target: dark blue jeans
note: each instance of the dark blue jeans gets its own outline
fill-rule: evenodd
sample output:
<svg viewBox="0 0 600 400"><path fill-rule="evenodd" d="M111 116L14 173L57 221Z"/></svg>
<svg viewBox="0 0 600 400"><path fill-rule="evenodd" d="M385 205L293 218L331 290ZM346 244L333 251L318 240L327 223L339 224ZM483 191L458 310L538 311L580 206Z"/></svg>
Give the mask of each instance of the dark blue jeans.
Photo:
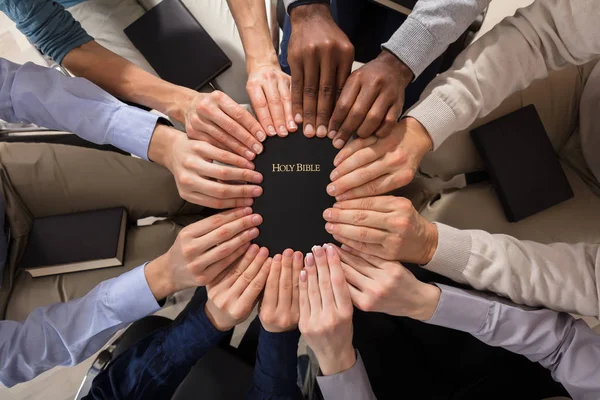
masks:
<svg viewBox="0 0 600 400"><path fill-rule="evenodd" d="M356 60L365 63L375 58L381 51L380 45L388 40L391 36L405 20L406 16L365 0L331 0L331 10L333 18L342 31L346 34L355 47ZM404 110L406 110L416 102L426 86L439 72L441 61L439 57L414 81L406 88ZM288 62L288 45L291 32L291 24L289 16L286 14L283 30L279 61L283 70L290 75L290 70Z"/></svg>

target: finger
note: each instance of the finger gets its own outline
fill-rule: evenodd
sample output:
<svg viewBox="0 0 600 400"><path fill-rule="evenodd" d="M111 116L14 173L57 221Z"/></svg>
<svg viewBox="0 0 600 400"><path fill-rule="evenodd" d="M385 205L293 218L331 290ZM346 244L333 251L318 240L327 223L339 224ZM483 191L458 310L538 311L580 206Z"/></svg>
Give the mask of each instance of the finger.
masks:
<svg viewBox="0 0 600 400"><path fill-rule="evenodd" d="M298 310L299 304L299 295L300 291L299 284L300 273L303 268L303 256L301 252L298 251L293 254L292 275L292 285L293 289L292 294L292 310Z"/></svg>
<svg viewBox="0 0 600 400"><path fill-rule="evenodd" d="M300 319L301 323L299 325L300 327L304 326L304 321L308 321L310 318L311 312L308 291L308 280L307 273L306 269L302 269L299 274L299 303Z"/></svg>
<svg viewBox="0 0 600 400"><path fill-rule="evenodd" d="M238 248L258 237L259 231L257 228L252 228L238 234L232 238L212 248L197 258L197 265L211 265L225 258L234 252Z"/></svg>
<svg viewBox="0 0 600 400"><path fill-rule="evenodd" d="M229 290L235 282L237 278L255 258L259 252L260 249L258 245L252 244L239 260L219 274L213 281L212 287L218 292L225 290Z"/></svg>
<svg viewBox="0 0 600 400"><path fill-rule="evenodd" d="M204 143L198 143L194 145L193 150L205 158L211 160L215 160L227 165L234 166L244 169L249 169L253 170L255 166L252 162L229 151L221 149L215 146Z"/></svg>
<svg viewBox="0 0 600 400"><path fill-rule="evenodd" d="M242 218L251 214L253 210L249 207L244 207L225 211L211 216L202 220L187 226L183 231L184 231L192 237L195 238L201 237L214 230L229 223Z"/></svg>
<svg viewBox="0 0 600 400"><path fill-rule="evenodd" d="M326 231L331 234L362 242L375 244L383 242L387 236L388 233L381 230L363 226L358 226L343 224L328 223L325 226Z"/></svg>
<svg viewBox="0 0 600 400"><path fill-rule="evenodd" d="M256 154L260 154L263 150L263 146L258 140L256 136L261 129L259 124L250 113L241 106L231 100L231 103L227 102L221 105L223 113L217 116L214 121L221 129L236 139L251 151Z"/></svg>
<svg viewBox="0 0 600 400"><path fill-rule="evenodd" d="M225 258L207 267L204 271L204 277L206 285L210 285L215 282L219 282L221 275L224 277L227 270L231 266L241 257L247 252L251 245L250 243L245 243L237 249L231 254Z"/></svg>
<svg viewBox="0 0 600 400"><path fill-rule="evenodd" d="M339 132L352 134L357 132L358 127L362 124L371 108L376 101L378 93L374 90L363 86L358 95L347 116L340 127Z"/></svg>
<svg viewBox="0 0 600 400"><path fill-rule="evenodd" d="M307 274L308 286L308 295L312 318L321 314L322 308L322 303L317 274L316 264L315 263L314 256L312 253L308 253L305 258L305 270Z"/></svg>
<svg viewBox="0 0 600 400"><path fill-rule="evenodd" d="M233 298L239 298L246 289L250 286L261 270L263 265L268 258L268 252L267 248L263 247L258 252L254 258L249 261L248 258L244 257L238 266L233 269L231 273L231 277L234 281L231 286L231 293ZM264 289L264 283L260 290ZM268 276L265 279L265 283Z"/></svg>
<svg viewBox="0 0 600 400"><path fill-rule="evenodd" d="M270 136L274 136L276 133L271 116L268 103L265 95L262 86L254 84L247 87L247 89L251 102L253 108L259 122L262 126L265 132ZM264 141L264 139L261 140L261 135L258 140Z"/></svg>
<svg viewBox="0 0 600 400"><path fill-rule="evenodd" d="M246 206L250 206L254 203L252 198L219 199L196 192L194 192L186 195L182 195L182 198L191 203L215 209L226 209Z"/></svg>
<svg viewBox="0 0 600 400"><path fill-rule="evenodd" d="M263 192L262 187L254 185L238 184L233 184L223 183L202 178L197 177L191 179L193 184L196 189L194 192L197 192L219 199L248 198L259 197Z"/></svg>
<svg viewBox="0 0 600 400"><path fill-rule="evenodd" d="M375 134L378 137L384 137L389 135L397 125L399 119L402 113L403 100L399 105L397 104L393 105L389 110L386 116L383 120L378 128L376 129Z"/></svg>
<svg viewBox="0 0 600 400"><path fill-rule="evenodd" d="M290 86L291 82L289 76L285 75L285 77L281 77L278 81L278 89L281 96L286 122L287 120L287 127L289 131L294 132L297 130L297 126L294 120L293 114L292 103L292 99L291 95Z"/></svg>
<svg viewBox="0 0 600 400"><path fill-rule="evenodd" d="M319 65L315 56L305 59L303 98L303 112L304 134L308 137L314 137L316 133L316 126L315 128L318 95L319 75Z"/></svg>
<svg viewBox="0 0 600 400"><path fill-rule="evenodd" d="M365 292L370 286L374 284L374 280L362 274L357 270L353 267L349 265L344 262L342 262L341 266L346 280L349 285L351 285L350 292L353 286L356 289L361 292Z"/></svg>
<svg viewBox="0 0 600 400"><path fill-rule="evenodd" d="M328 222L334 224L347 224L357 226L363 226L385 230L388 225L389 216L387 214L369 210L347 210L336 208L328 208L323 213L323 218Z"/></svg>
<svg viewBox="0 0 600 400"><path fill-rule="evenodd" d="M395 172L395 175L386 174L374 180L347 191L341 195L336 197L337 201L375 196L388 193L405 185L411 182L412 176L408 171Z"/></svg>
<svg viewBox="0 0 600 400"><path fill-rule="evenodd" d="M245 288L243 293L239 299L242 304L254 304L263 290L265 286L270 270L272 264L272 260L271 259L265 260L257 274L250 284Z"/></svg>
<svg viewBox="0 0 600 400"><path fill-rule="evenodd" d="M385 260L377 256L373 255L366 254L362 252L358 251L354 249L347 249L344 247L341 249L352 254L351 255L357 258L362 259L371 265L375 267L380 268L383 264L387 262L387 260Z"/></svg>
<svg viewBox="0 0 600 400"><path fill-rule="evenodd" d="M262 183L263 177L261 173L248 169L237 168L211 163L204 163L201 170L197 169L196 170L199 174L222 181L249 182L258 184Z"/></svg>
<svg viewBox="0 0 600 400"><path fill-rule="evenodd" d="M278 304L282 306L286 310L290 308L292 303L292 299L293 285L292 279L293 273L292 269L293 255L293 250L287 248L283 253L282 257L281 266L281 271L280 278L278 282L279 288L278 292L279 296Z"/></svg>
<svg viewBox="0 0 600 400"><path fill-rule="evenodd" d="M299 124L303 122L303 101L304 79L304 73L303 66L291 59L289 61L292 79L291 83L292 105L292 110L294 117L295 122Z"/></svg>
<svg viewBox="0 0 600 400"><path fill-rule="evenodd" d="M323 308L324 311L331 310L336 306L331 283L328 262L325 250L319 246L315 246L313 249L314 258L317 269L317 274Z"/></svg>
<svg viewBox="0 0 600 400"><path fill-rule="evenodd" d="M320 74L319 79L319 87L317 103L316 133L317 137L322 138L326 137L328 132L329 119L330 119L335 97L336 72L330 54L323 54L321 58Z"/></svg>
<svg viewBox="0 0 600 400"><path fill-rule="evenodd" d="M352 65L354 60L354 48L348 49L348 53L344 54L339 57L339 63L336 72L336 102L337 102L346 83L348 78L351 74Z"/></svg>
<svg viewBox="0 0 600 400"><path fill-rule="evenodd" d="M231 135L225 130L218 125L211 122L204 125L204 131L219 143L236 154L241 156L248 160L252 160L256 157L256 153L250 148L246 146L241 142Z"/></svg>
<svg viewBox="0 0 600 400"><path fill-rule="evenodd" d="M374 280L378 268L377 268L370 264L362 258L350 253L347 249L336 248L341 259L342 263L346 264L352 268L365 277L371 279L369 280Z"/></svg>
<svg viewBox="0 0 600 400"><path fill-rule="evenodd" d="M360 252L373 255L383 254L385 249L383 245L379 244L367 243L358 241L335 235L333 235L334 239L338 242Z"/></svg>
<svg viewBox="0 0 600 400"><path fill-rule="evenodd" d="M280 278L282 270L282 258L280 254L273 257L269 274L265 287L262 304L263 309L267 309L273 311L277 308L279 295Z"/></svg>
<svg viewBox="0 0 600 400"><path fill-rule="evenodd" d="M394 102L388 100L385 96L381 95L376 98L356 130L356 134L360 137L367 137L375 133L378 128L386 121L385 119Z"/></svg>
<svg viewBox="0 0 600 400"><path fill-rule="evenodd" d="M397 211L398 207L396 203L397 198L394 196L373 196L375 197L370 197L336 202L333 207L337 209L346 210L370 210L378 212L387 213Z"/></svg>
<svg viewBox="0 0 600 400"><path fill-rule="evenodd" d="M341 176L328 186L328 193L335 196L338 201L349 199L349 198L337 198L342 196L345 192L358 187L375 180L383 176L387 176L386 165L381 159L377 159L369 163L366 163L359 167ZM373 157L371 154L364 153L364 156L357 153L356 161L349 159L349 163L343 169L344 171L353 167L355 163L361 162L360 159L367 160ZM373 196L377 194L385 193L374 187L372 192L378 192L368 196ZM335 191L329 189L330 186L334 186Z"/></svg>
<svg viewBox="0 0 600 400"><path fill-rule="evenodd" d="M341 265L341 261L335 248L331 245L326 245L326 254L329 267L330 276L332 287L335 303L338 309L347 310L352 310L352 303L347 283Z"/></svg>
<svg viewBox="0 0 600 400"><path fill-rule="evenodd" d="M351 299L353 304L359 309L364 311L368 311L366 305L369 300L369 296L359 289L351 285L348 285L348 287Z"/></svg>
<svg viewBox="0 0 600 400"><path fill-rule="evenodd" d="M286 127L283 104L279 90L277 81L274 79L269 81L264 89L272 118L275 125L275 129L280 137L284 137L288 135L288 131Z"/></svg>
<svg viewBox="0 0 600 400"><path fill-rule="evenodd" d="M372 146L377 142L377 137L370 137L365 139L361 138L353 141L349 143L338 153L334 159L334 166L338 167L346 160L351 156L363 149L367 149Z"/></svg>
<svg viewBox="0 0 600 400"><path fill-rule="evenodd" d="M333 140L338 134L338 132L356 100L357 96L360 91L360 81L350 76L347 83L344 85L338 100L337 101L329 123L329 130L328 137ZM345 142L351 137L352 133L344 132L340 132L345 134Z"/></svg>

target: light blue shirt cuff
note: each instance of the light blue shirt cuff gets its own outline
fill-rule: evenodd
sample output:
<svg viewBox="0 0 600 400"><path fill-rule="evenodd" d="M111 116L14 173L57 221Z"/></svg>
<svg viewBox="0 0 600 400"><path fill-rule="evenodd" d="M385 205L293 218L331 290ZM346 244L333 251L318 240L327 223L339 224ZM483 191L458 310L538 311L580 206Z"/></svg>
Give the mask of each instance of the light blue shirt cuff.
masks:
<svg viewBox="0 0 600 400"><path fill-rule="evenodd" d="M444 285L436 284L441 290L440 300L432 318L424 322L434 325L441 326L466 332L473 334L479 332L486 322L493 303L489 300L460 289Z"/></svg>
<svg viewBox="0 0 600 400"><path fill-rule="evenodd" d="M148 160L148 152L151 139L158 120L159 116L137 108L132 106L122 105L111 122L107 137L109 143L122 150L135 155L145 160Z"/></svg>
<svg viewBox="0 0 600 400"><path fill-rule="evenodd" d="M107 295L106 302L109 307L116 313L119 319L125 323L129 323L137 320L155 312L160 309L159 305L151 291L145 276L145 269L146 263L112 280L110 287L106 290Z"/></svg>

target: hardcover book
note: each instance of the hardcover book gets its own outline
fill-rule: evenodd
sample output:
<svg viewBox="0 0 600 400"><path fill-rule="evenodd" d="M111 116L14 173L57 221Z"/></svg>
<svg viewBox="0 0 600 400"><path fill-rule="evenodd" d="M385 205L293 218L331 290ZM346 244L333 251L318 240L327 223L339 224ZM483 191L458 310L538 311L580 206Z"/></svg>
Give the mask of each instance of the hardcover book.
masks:
<svg viewBox="0 0 600 400"><path fill-rule="evenodd" d="M35 219L29 236L27 246L19 266L35 277L51 275L118 266L122 265L124 252L127 220L127 211L121 207L109 209L40 218Z"/></svg>
<svg viewBox="0 0 600 400"><path fill-rule="evenodd" d="M288 248L305 253L310 252L313 246L334 242L333 238L325 229L325 221L322 216L324 210L335 204L335 199L327 194L326 188L330 181L329 175L334 168L333 161L338 151L332 145L330 139L306 138L300 127L298 131L290 134L286 137L269 137L264 143L264 152L254 160L256 170L263 175L263 195L255 199L253 211L263 216L263 223L259 226L260 234L255 243L267 247L272 255L278 254Z"/></svg>
<svg viewBox="0 0 600 400"><path fill-rule="evenodd" d="M530 105L472 130L471 135L489 173L491 181L509 222L516 222L569 199L574 195L556 154L534 106Z"/></svg>

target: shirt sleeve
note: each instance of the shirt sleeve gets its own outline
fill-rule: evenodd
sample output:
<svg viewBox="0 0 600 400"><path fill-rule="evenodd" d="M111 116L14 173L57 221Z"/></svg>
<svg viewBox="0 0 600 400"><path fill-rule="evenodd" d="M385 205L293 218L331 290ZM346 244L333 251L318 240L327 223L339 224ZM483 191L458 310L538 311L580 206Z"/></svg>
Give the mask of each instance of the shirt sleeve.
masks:
<svg viewBox="0 0 600 400"><path fill-rule="evenodd" d="M93 40L81 26L63 6L51 0L0 0L0 10L8 16L16 25L17 29L27 37L41 51L60 64L69 51Z"/></svg>
<svg viewBox="0 0 600 400"><path fill-rule="evenodd" d="M386 43L381 46L393 53L411 69L416 78L438 57L446 50L449 45L458 39L482 12L491 0L419 0L405 21Z"/></svg>
<svg viewBox="0 0 600 400"><path fill-rule="evenodd" d="M427 86L420 99L406 114L418 120L429 131L435 150L453 133L469 127L475 120L488 114L499 106L502 101L510 95L530 85L534 80L546 77L549 70L558 70L570 64L580 65L592 60L600 54L600 25L598 21L598 5L596 0L565 1L561 0L534 1L530 6L518 10L514 17L506 18L462 52L456 59L450 70L438 76Z"/></svg>
<svg viewBox="0 0 600 400"><path fill-rule="evenodd" d="M376 398L372 390L368 376L361 357L357 350L357 355L355 364L350 369L334 375L324 376L318 376L317 381L320 389L323 395L324 400L375 400Z"/></svg>
<svg viewBox="0 0 600 400"><path fill-rule="evenodd" d="M0 118L9 122L24 122L33 123L47 128L72 132L89 141L99 144L111 144L125 151L147 160L150 141L159 116L124 104L92 83L82 78L70 78L53 69L46 68L30 63L21 66L0 58Z"/></svg>
<svg viewBox="0 0 600 400"><path fill-rule="evenodd" d="M159 400L170 399L195 363L224 337L228 332L221 332L214 328L208 319L202 305L198 310L191 312L168 327L158 330L136 344L110 363L107 369L101 372L94 380L90 392L84 399L123 400Z"/></svg>
<svg viewBox="0 0 600 400"><path fill-rule="evenodd" d="M600 356L600 336L594 333L584 321L575 319L568 314L555 312L547 309L533 309L506 303L497 298L445 286L438 285L441 289L441 296L437 309L428 323L467 332L488 345L502 347L515 353L520 354L550 370L554 379L562 384L574 399L592 399L600 398L600 369L596 367Z"/></svg>
<svg viewBox="0 0 600 400"><path fill-rule="evenodd" d="M248 399L276 400L286 400L301 399L302 395L297 385L297 359L298 343L300 336L299 330L280 333L272 333L265 330L261 324L254 374L254 380L253 385L249 392Z"/></svg>
<svg viewBox="0 0 600 400"><path fill-rule="evenodd" d="M79 299L35 309L23 323L12 321L0 321L0 381L4 386L11 387L19 383L32 379L44 371L59 365L74 365L84 360L103 347L112 335L127 324L156 311L159 307L147 283L143 265L120 276L101 283L85 296Z"/></svg>
<svg viewBox="0 0 600 400"><path fill-rule="evenodd" d="M544 244L518 239L504 234L492 234L479 230L460 230L436 222L438 230L438 246L431 261L423 267L461 283L468 284L479 290L487 290L508 297L514 302L531 306L545 306L559 311L572 312L588 316L598 316L600 312L600 244L573 243L562 243Z"/></svg>

